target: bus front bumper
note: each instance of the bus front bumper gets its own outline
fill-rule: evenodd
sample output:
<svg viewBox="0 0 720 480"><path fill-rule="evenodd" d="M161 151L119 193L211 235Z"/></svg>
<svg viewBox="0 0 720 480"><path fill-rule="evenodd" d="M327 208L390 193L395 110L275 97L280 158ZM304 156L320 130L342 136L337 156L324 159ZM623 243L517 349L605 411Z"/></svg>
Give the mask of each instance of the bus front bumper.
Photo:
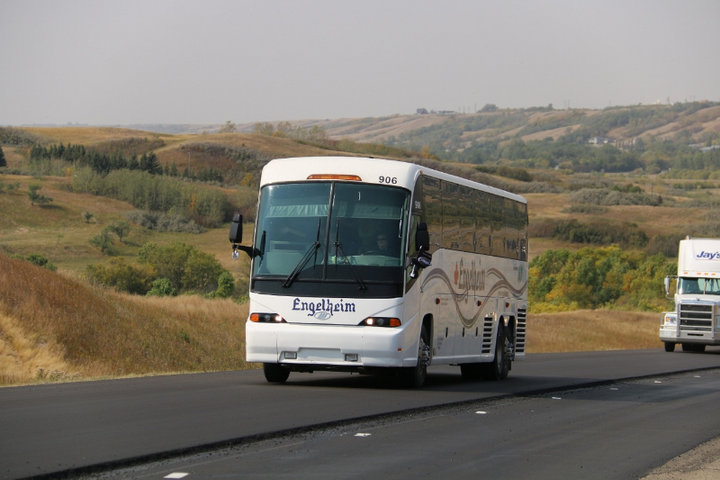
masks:
<svg viewBox="0 0 720 480"><path fill-rule="evenodd" d="M280 363L291 368L306 369L328 369L359 370L377 367L405 367L414 366L417 361L417 339L414 345L407 341L405 328L400 327L396 328L357 326L325 326L281 323L279 324L246 322L246 358L247 362Z"/></svg>

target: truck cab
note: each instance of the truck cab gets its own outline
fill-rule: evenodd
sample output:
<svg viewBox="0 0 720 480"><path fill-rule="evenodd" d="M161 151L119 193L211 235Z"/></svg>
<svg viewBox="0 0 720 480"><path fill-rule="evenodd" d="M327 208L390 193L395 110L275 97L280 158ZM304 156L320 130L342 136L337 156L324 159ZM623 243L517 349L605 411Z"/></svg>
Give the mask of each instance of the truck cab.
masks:
<svg viewBox="0 0 720 480"><path fill-rule="evenodd" d="M677 276L665 278L666 295L671 296L671 287L674 282L675 290L673 295L675 310L668 312L664 312L659 332L660 340L664 342L666 352L673 352L677 343L681 343L683 351L700 352L705 350L706 345L720 345L720 239L686 238L679 243Z"/></svg>

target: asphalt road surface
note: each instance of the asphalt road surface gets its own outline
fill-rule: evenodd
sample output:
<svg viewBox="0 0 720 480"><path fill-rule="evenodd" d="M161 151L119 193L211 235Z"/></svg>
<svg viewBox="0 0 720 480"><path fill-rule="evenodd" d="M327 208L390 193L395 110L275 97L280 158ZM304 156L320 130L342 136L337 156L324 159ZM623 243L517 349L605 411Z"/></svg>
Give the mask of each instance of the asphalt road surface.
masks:
<svg viewBox="0 0 720 480"><path fill-rule="evenodd" d="M659 350L530 355L515 364L510 377L503 382L469 382L461 379L458 368L431 368L427 386L418 391L395 388L391 383L364 376L341 374L292 374L287 385L267 385L260 371L171 376L0 389L0 478L43 476L136 478L357 478L377 475L386 478L476 478L481 475L509 478L638 478L655 467L713 437L720 431L720 415L716 415L720 390L720 351L709 349L706 354L669 353Z"/></svg>

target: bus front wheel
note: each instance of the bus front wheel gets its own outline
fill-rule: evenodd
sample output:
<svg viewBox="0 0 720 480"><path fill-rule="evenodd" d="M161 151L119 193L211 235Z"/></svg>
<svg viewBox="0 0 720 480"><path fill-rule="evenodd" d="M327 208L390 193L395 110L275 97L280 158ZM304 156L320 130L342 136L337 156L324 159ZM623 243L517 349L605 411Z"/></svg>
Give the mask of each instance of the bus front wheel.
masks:
<svg viewBox="0 0 720 480"><path fill-rule="evenodd" d="M263 363L263 369L264 375L267 381L271 383L285 383L288 378L290 373L289 369L275 363Z"/></svg>
<svg viewBox="0 0 720 480"><path fill-rule="evenodd" d="M431 348L429 334L425 325L423 325L419 340L417 365L413 367L403 368L402 374L404 382L409 388L419 388L424 385L427 375L427 367L431 361Z"/></svg>

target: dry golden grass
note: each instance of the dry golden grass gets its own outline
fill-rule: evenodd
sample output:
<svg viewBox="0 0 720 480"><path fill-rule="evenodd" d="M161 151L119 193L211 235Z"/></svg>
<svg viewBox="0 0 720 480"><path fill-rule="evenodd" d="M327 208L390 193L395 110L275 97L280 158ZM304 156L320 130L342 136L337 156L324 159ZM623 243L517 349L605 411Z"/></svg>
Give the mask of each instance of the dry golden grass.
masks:
<svg viewBox="0 0 720 480"><path fill-rule="evenodd" d="M174 137L171 135L161 134L130 129L110 127L23 127L23 129L45 139L49 142L91 145L104 142L132 138L141 138L145 137L160 138L167 141Z"/></svg>
<svg viewBox="0 0 720 480"><path fill-rule="evenodd" d="M262 153L272 158L302 156L319 156L338 155L336 151L300 143L288 138L260 135L236 133L174 137L176 141L162 148L157 150L158 160L165 165L175 164L181 172L187 166L194 172L201 168L214 168L223 171L231 169L235 166L235 160L203 153L203 144L217 145L229 148L245 148ZM189 152L182 147L191 147L195 145L199 150Z"/></svg>
<svg viewBox="0 0 720 480"><path fill-rule="evenodd" d="M30 379L48 379L71 378L77 375L77 371L73 370L64 359L62 348L54 341L50 341L32 332L25 330L17 319L0 313L0 385L26 382Z"/></svg>
<svg viewBox="0 0 720 480"><path fill-rule="evenodd" d="M130 296L92 287L22 261L0 255L0 384L28 382L37 380L79 378L192 371L213 371L244 368L244 326L247 308L230 300L206 300L197 296L159 299Z"/></svg>
<svg viewBox="0 0 720 480"><path fill-rule="evenodd" d="M628 312L609 310L585 310L581 311L529 315L527 325L527 353L636 349L658 348L662 346L658 336L661 314L649 312Z"/></svg>

